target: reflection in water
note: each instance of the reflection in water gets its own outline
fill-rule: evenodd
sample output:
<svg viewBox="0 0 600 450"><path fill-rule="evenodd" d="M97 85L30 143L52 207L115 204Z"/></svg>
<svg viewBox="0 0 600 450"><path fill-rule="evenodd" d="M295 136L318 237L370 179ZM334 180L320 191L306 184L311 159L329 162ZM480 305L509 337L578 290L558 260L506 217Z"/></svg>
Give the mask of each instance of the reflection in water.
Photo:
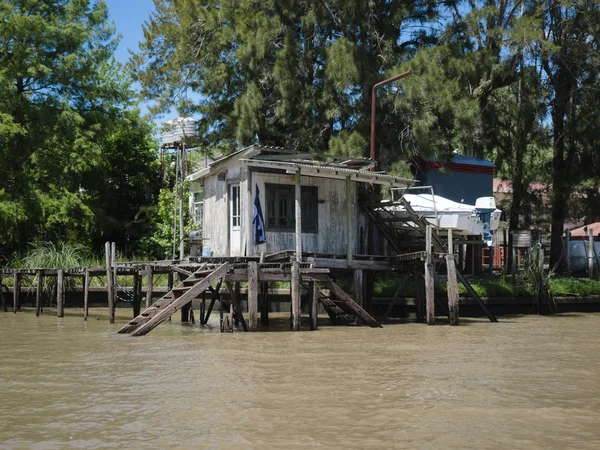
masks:
<svg viewBox="0 0 600 450"><path fill-rule="evenodd" d="M37 319L32 312L0 313L0 448L171 448L226 447L285 448L321 447L447 448L600 448L600 314L505 318L499 324L465 319L459 327L421 325L409 323L389 325L382 329L338 327L324 327L318 332L269 332L222 334L214 330L185 327L175 322L159 326L149 336L134 338L114 333L129 317L129 310L111 327L103 310L94 311L86 324L78 311L72 309L62 321L48 313Z"/></svg>

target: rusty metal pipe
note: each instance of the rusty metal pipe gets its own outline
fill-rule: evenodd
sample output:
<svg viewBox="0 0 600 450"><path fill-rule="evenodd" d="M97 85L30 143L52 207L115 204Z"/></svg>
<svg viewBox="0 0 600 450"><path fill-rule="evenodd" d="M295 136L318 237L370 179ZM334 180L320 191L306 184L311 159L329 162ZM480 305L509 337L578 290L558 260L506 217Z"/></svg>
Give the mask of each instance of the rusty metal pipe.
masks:
<svg viewBox="0 0 600 450"><path fill-rule="evenodd" d="M371 131L370 154L370 159L376 162L375 159L375 147L376 125L376 91L381 87L388 84L406 77L411 75L414 73L410 70L406 72L395 76L377 83L373 85L372 89L371 108Z"/></svg>

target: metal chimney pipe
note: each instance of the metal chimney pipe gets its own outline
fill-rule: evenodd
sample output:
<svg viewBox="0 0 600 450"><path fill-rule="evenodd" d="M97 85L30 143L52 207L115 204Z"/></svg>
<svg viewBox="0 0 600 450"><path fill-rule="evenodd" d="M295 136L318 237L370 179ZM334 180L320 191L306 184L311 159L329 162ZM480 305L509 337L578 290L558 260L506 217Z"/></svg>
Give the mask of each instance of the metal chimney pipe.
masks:
<svg viewBox="0 0 600 450"><path fill-rule="evenodd" d="M388 79L382 81L373 85L372 89L371 110L371 131L370 154L370 159L376 162L375 159L375 147L376 125L376 91L381 87L388 84L406 77L411 75L414 73L410 70L406 72L392 77Z"/></svg>

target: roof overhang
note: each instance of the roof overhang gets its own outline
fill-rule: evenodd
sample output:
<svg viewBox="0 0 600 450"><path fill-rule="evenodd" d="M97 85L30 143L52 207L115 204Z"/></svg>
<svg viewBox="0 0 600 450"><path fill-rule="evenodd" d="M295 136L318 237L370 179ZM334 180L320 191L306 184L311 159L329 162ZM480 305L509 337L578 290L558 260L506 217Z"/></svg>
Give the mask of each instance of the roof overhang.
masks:
<svg viewBox="0 0 600 450"><path fill-rule="evenodd" d="M272 170L280 170L286 173L295 173L299 170L303 176L308 176L335 179L343 179L350 178L351 181L393 186L394 187L407 187L415 184L415 180L375 172L335 167L331 167L324 165L318 165L291 163L279 161L244 159L249 167L253 167Z"/></svg>

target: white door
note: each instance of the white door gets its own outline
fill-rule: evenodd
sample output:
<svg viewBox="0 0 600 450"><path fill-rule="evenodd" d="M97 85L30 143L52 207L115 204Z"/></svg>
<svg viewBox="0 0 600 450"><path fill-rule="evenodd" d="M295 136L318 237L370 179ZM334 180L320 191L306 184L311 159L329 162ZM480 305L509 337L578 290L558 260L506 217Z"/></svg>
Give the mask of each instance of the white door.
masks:
<svg viewBox="0 0 600 450"><path fill-rule="evenodd" d="M231 184L229 188L229 226L230 248L230 256L241 256L241 216L240 193L240 184Z"/></svg>

